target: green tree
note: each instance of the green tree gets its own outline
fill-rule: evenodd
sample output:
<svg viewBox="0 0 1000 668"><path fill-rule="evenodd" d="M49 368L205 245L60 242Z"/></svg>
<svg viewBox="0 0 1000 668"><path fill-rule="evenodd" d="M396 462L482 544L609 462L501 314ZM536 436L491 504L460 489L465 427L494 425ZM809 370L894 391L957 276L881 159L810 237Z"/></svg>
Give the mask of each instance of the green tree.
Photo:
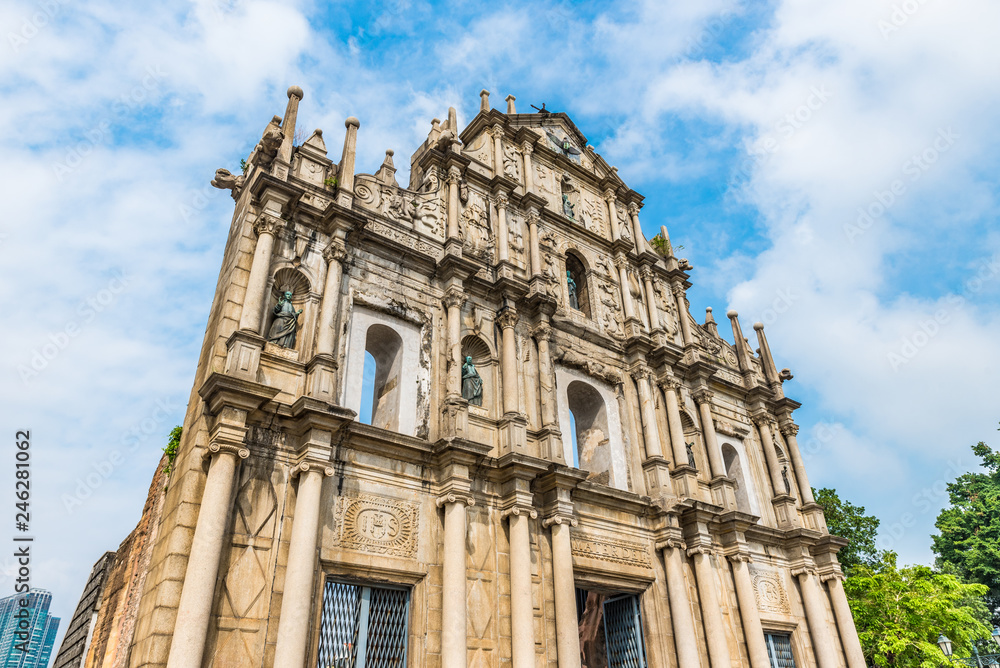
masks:
<svg viewBox="0 0 1000 668"><path fill-rule="evenodd" d="M953 564L964 579L984 585L989 589L986 599L995 623L1000 623L1000 455L981 441L971 449L980 459L985 472L971 472L964 474L948 485L950 506L942 510L935 523L940 535L932 536L934 552L938 555L939 565Z"/></svg>
<svg viewBox="0 0 1000 668"><path fill-rule="evenodd" d="M885 551L876 566L858 565L844 584L867 662L877 666L907 668L938 668L947 662L936 641L940 633L953 640L955 657L970 655L973 640L989 638L991 629L981 621L985 608L981 598L988 591L984 585L963 583L956 575L938 572L926 566L897 567L895 552Z"/></svg>
<svg viewBox="0 0 1000 668"><path fill-rule="evenodd" d="M813 492L816 502L823 506L828 528L831 534L848 539L851 544L841 549L838 558L844 571L848 573L859 565L876 566L882 562L882 555L876 547L876 538L880 522L878 518L865 514L865 508L841 499L835 489L825 488L817 490L813 487Z"/></svg>

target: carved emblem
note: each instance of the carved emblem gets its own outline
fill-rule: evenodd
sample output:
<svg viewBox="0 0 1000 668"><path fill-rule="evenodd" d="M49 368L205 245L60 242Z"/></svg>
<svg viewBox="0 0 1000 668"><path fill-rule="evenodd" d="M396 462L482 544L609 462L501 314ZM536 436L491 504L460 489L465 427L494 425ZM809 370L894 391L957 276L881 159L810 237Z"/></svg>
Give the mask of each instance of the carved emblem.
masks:
<svg viewBox="0 0 1000 668"><path fill-rule="evenodd" d="M335 544L351 549L378 554L407 557L414 556L416 549L416 537L418 533L418 513L416 505L408 502L367 495L356 497L341 497L338 501L337 515L339 519Z"/></svg>
<svg viewBox="0 0 1000 668"><path fill-rule="evenodd" d="M594 536L575 532L571 537L571 549L574 556L601 560L631 566L643 568L652 568L647 546L643 544L617 539Z"/></svg>
<svg viewBox="0 0 1000 668"><path fill-rule="evenodd" d="M782 613L786 614L790 612L790 606L784 586L779 575L770 571L766 571L751 567L752 582L758 607L761 611L768 612Z"/></svg>

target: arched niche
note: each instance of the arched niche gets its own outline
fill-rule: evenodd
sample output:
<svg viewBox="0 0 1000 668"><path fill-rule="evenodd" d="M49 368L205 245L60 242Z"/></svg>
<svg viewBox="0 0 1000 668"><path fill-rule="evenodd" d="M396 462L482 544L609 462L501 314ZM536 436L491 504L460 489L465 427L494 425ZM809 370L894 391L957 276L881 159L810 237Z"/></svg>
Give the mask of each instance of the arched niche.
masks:
<svg viewBox="0 0 1000 668"><path fill-rule="evenodd" d="M365 351L374 362L374 371L369 378L367 373L363 381L362 401L371 396L371 425L393 431L399 431L400 399L402 364L402 339L394 329L382 324L372 324L366 333Z"/></svg>
<svg viewBox="0 0 1000 668"><path fill-rule="evenodd" d="M576 369L560 366L556 370L557 405L560 429L563 434L564 457L567 463L588 471L590 480L624 490L628 490L626 460L617 397L613 387Z"/></svg>
<svg viewBox="0 0 1000 668"><path fill-rule="evenodd" d="M481 408L487 411L490 417L497 417L498 413L499 375L499 361L493 353L489 345L482 337L470 334L462 338L461 353L463 365L466 358L470 356L483 382L483 400Z"/></svg>
<svg viewBox="0 0 1000 668"><path fill-rule="evenodd" d="M736 486L735 493L738 509L743 512L759 516L761 515L754 478L752 474L752 467L743 442L727 436L719 436L723 458L723 462L727 476L734 479Z"/></svg>
<svg viewBox="0 0 1000 668"><path fill-rule="evenodd" d="M292 349L302 351L305 340L305 334L311 330L309 324L315 315L309 307L310 303L311 284L308 278L299 270L289 267L277 269L271 280L271 288L264 321L265 325L263 334L265 338L270 338L272 327L276 317L273 311L286 292L292 292L291 304L295 311L303 310L297 319L298 326L295 343Z"/></svg>
<svg viewBox="0 0 1000 668"><path fill-rule="evenodd" d="M581 256L576 251L570 250L566 252L565 266L567 274L564 280L567 285L567 298L570 309L583 313L586 317L591 318L590 293L586 267ZM574 307L568 286L570 277L576 284L576 306Z"/></svg>

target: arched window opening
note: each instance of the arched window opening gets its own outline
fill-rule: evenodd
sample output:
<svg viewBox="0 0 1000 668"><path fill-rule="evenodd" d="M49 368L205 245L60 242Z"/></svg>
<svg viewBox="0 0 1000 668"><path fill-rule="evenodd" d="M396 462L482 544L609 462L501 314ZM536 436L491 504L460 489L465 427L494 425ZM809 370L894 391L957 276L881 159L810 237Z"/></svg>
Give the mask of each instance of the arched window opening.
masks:
<svg viewBox="0 0 1000 668"><path fill-rule="evenodd" d="M402 339L392 328L375 323L367 331L365 348L366 352L365 373L362 388L362 407L365 406L365 394L370 392L371 398L369 404L371 408L370 425L397 432L399 427L401 371L402 361ZM368 380L368 354L372 358L374 365L370 386Z"/></svg>
<svg viewBox="0 0 1000 668"><path fill-rule="evenodd" d="M374 405L374 384L377 364L371 353L366 350L364 356L363 378L362 387L361 408L359 413L358 420L364 424L371 425Z"/></svg>
<svg viewBox="0 0 1000 668"><path fill-rule="evenodd" d="M567 388L567 398L573 432L572 436L574 445L574 465L589 472L588 480L610 485L611 453L607 409L599 392L593 387L581 381L572 381Z"/></svg>
<svg viewBox="0 0 1000 668"><path fill-rule="evenodd" d="M585 267L582 262L573 252L566 254L566 277L567 291L570 307L581 312L588 317L591 317L588 285Z"/></svg>
<svg viewBox="0 0 1000 668"><path fill-rule="evenodd" d="M727 478L733 479L735 484L735 493L737 504L737 508L742 512L751 513L751 509L745 476L743 472L741 459L735 448L729 444L722 444L722 451Z"/></svg>

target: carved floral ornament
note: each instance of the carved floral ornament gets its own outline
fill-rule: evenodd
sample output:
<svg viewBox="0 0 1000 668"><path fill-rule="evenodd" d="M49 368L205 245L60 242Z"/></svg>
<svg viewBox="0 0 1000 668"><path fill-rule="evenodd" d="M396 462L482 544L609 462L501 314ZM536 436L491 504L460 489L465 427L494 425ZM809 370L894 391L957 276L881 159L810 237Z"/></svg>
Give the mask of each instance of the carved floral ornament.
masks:
<svg viewBox="0 0 1000 668"><path fill-rule="evenodd" d="M263 213L258 215L252 226L253 230L258 237L265 234L275 235L279 229L285 225L284 221L279 218L269 214Z"/></svg>
<svg viewBox="0 0 1000 668"><path fill-rule="evenodd" d="M323 257L328 264L334 261L343 262L347 257L347 249L345 243L340 240L334 240L323 250Z"/></svg>

